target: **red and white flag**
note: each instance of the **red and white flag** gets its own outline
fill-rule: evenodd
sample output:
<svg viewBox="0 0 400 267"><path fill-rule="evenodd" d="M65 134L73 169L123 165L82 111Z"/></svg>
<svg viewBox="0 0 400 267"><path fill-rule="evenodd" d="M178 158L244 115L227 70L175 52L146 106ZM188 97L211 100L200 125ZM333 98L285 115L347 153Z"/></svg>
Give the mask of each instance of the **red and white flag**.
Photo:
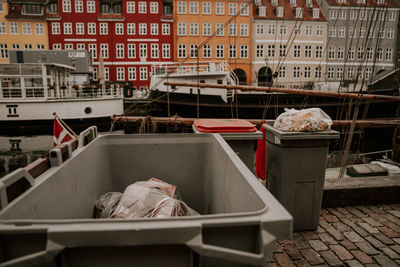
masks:
<svg viewBox="0 0 400 267"><path fill-rule="evenodd" d="M53 137L53 143L54 147L70 140L73 139L73 135L68 131L60 121L58 117L56 117L54 118Z"/></svg>

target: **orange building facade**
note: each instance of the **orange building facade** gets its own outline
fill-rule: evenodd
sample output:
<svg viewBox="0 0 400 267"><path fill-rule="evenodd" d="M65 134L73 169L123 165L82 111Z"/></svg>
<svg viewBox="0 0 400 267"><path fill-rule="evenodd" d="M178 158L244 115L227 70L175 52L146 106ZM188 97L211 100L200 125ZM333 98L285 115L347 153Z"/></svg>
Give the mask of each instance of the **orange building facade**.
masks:
<svg viewBox="0 0 400 267"><path fill-rule="evenodd" d="M252 74L252 8L248 1L242 1L238 0L234 1L213 1L209 0L205 1L200 0L198 1L174 0L174 41L175 45L174 54L174 58L177 63L186 60L189 62L227 62L232 70L238 77L240 84L251 84Z"/></svg>

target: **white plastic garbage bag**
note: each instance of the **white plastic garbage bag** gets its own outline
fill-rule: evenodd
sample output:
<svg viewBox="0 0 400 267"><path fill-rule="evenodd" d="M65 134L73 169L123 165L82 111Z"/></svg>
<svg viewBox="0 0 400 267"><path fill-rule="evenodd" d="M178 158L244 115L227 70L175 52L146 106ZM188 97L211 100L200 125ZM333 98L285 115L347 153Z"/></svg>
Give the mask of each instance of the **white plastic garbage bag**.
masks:
<svg viewBox="0 0 400 267"><path fill-rule="evenodd" d="M323 131L327 131L331 129L333 122L329 116L323 111L319 108L311 108L307 109L300 110L292 109L285 109L285 112L279 115L275 121L274 126L275 127L283 131L298 132Z"/></svg>

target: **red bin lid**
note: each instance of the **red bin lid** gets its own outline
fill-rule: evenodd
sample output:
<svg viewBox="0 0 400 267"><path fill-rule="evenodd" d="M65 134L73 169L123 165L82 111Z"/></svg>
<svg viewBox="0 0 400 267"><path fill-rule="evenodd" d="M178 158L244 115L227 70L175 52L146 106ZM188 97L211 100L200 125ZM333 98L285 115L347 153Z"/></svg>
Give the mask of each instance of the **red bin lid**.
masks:
<svg viewBox="0 0 400 267"><path fill-rule="evenodd" d="M257 130L253 124L246 120L238 119L198 119L194 121L194 125L199 132L217 133L228 132L256 132Z"/></svg>

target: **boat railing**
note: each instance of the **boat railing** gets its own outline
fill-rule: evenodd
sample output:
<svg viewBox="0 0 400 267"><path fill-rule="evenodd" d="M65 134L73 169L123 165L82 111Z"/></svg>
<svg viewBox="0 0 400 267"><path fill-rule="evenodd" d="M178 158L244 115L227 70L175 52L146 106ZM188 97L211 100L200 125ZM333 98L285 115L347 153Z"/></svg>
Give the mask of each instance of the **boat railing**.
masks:
<svg viewBox="0 0 400 267"><path fill-rule="evenodd" d="M191 75L202 74L225 73L230 71L227 62L203 62L198 64L193 62L189 63L185 63L181 65L178 63L156 64L152 66L151 71L151 75L161 75L163 76L168 74L170 75L179 74L186 74Z"/></svg>

